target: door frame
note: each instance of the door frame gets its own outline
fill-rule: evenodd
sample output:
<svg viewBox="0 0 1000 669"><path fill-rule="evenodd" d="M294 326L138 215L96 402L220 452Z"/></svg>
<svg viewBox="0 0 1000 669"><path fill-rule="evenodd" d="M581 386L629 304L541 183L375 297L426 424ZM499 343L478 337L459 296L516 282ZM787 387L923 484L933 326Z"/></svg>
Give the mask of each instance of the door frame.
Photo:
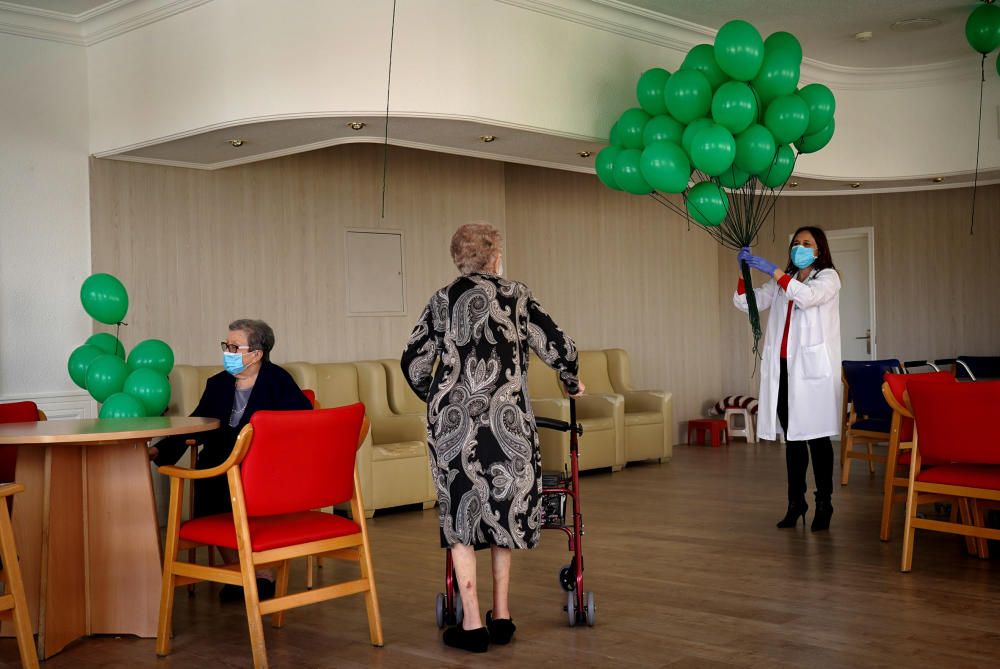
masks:
<svg viewBox="0 0 1000 669"><path fill-rule="evenodd" d="M869 359L874 360L878 359L877 349L878 343L878 329L876 323L876 293L874 243L874 228L870 226L830 230L825 231L829 240L861 236L866 237L868 251L869 291L869 315L871 326L871 353Z"/></svg>

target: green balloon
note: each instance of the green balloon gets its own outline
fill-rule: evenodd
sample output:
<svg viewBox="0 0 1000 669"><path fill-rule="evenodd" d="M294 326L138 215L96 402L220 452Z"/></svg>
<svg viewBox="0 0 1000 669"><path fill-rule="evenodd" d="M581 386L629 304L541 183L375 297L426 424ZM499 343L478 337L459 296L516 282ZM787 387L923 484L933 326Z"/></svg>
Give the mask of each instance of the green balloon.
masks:
<svg viewBox="0 0 1000 669"><path fill-rule="evenodd" d="M965 28L967 40L974 50L984 55L990 53L1000 45L1000 5L992 4L982 4L971 13L967 20Z"/></svg>
<svg viewBox="0 0 1000 669"><path fill-rule="evenodd" d="M758 112L758 106L754 92L747 83L731 81L720 86L713 97L711 109L713 119L717 123L733 133L740 133L757 120Z"/></svg>
<svg viewBox="0 0 1000 669"><path fill-rule="evenodd" d="M605 186L614 190L623 190L618 186L614 176L616 158L621 153L622 149L616 146L608 146L601 150L595 158L595 169L598 177Z"/></svg>
<svg viewBox="0 0 1000 669"><path fill-rule="evenodd" d="M774 159L777 147L774 137L768 129L759 124L754 124L736 137L736 153L735 164L738 169L749 174L757 174L768 167Z"/></svg>
<svg viewBox="0 0 1000 669"><path fill-rule="evenodd" d="M811 135L825 128L833 118L836 105L835 98L831 90L823 84L815 83L805 86L796 94L806 102L809 112L809 121L804 134Z"/></svg>
<svg viewBox="0 0 1000 669"><path fill-rule="evenodd" d="M625 149L617 156L615 168L615 182L624 190L635 195L645 195L651 193L653 189L641 174L640 163L641 151L634 149Z"/></svg>
<svg viewBox="0 0 1000 669"><path fill-rule="evenodd" d="M68 370L70 377L76 385L86 390L86 382L87 370L93 360L100 356L105 352L93 345L85 344L76 348L70 355L68 361Z"/></svg>
<svg viewBox="0 0 1000 669"><path fill-rule="evenodd" d="M736 150L735 141L732 134L725 128L717 123L698 132L692 140L691 158L693 165L709 176L718 176L731 167L734 161Z"/></svg>
<svg viewBox="0 0 1000 669"><path fill-rule="evenodd" d="M623 147L624 143L620 128L617 122L612 127L609 134L609 144L612 146Z"/></svg>
<svg viewBox="0 0 1000 669"><path fill-rule="evenodd" d="M730 78L721 69L716 61L713 46L709 44L701 44L692 48L688 53L679 69L699 71L707 78L713 92Z"/></svg>
<svg viewBox="0 0 1000 669"><path fill-rule="evenodd" d="M701 118L688 125L682 136L682 146L690 158L692 152L692 148L694 137L701 131L716 124L709 118Z"/></svg>
<svg viewBox="0 0 1000 669"><path fill-rule="evenodd" d="M80 297L85 311L94 319L106 324L115 324L122 321L128 309L128 296L124 286L116 277L105 273L96 273L85 279L81 287Z"/></svg>
<svg viewBox="0 0 1000 669"><path fill-rule="evenodd" d="M100 409L99 414L99 419L128 418L137 418L146 416L145 408L141 402L136 398L124 392L119 392L110 396L105 400Z"/></svg>
<svg viewBox="0 0 1000 669"><path fill-rule="evenodd" d="M637 83L637 97L640 107L651 115L661 115L667 112L664 97L664 88L671 75L666 69L656 67L648 70L641 75Z"/></svg>
<svg viewBox="0 0 1000 669"><path fill-rule="evenodd" d="M834 134L835 126L835 119L831 119L830 123L822 130L814 134L804 136L800 140L795 142L795 146L800 154L816 152L825 147L829 142Z"/></svg>
<svg viewBox="0 0 1000 669"><path fill-rule="evenodd" d="M793 35L784 31L778 31L770 35L764 40L765 54L765 59L768 50L774 53L781 53L786 58L796 63L801 63L803 55L802 47L798 39Z"/></svg>
<svg viewBox="0 0 1000 669"><path fill-rule="evenodd" d="M803 136L809 124L809 109L807 103L797 95L793 94L777 98L769 104L765 113L765 126L770 130L778 144L786 144L797 140Z"/></svg>
<svg viewBox="0 0 1000 669"><path fill-rule="evenodd" d="M732 20L722 26L716 36L714 48L715 59L724 73L737 81L750 81L756 76L762 64L764 56L764 44L759 32L748 22L741 20Z"/></svg>
<svg viewBox="0 0 1000 669"><path fill-rule="evenodd" d="M760 70L754 78L752 84L761 99L761 104L765 105L775 98L794 93L799 81L802 55L801 48L794 36L783 32L770 35L764 43L764 58Z"/></svg>
<svg viewBox="0 0 1000 669"><path fill-rule="evenodd" d="M685 125L673 118L667 115L654 116L646 125L643 134L643 141L645 147L657 142L666 141L681 144Z"/></svg>
<svg viewBox="0 0 1000 669"><path fill-rule="evenodd" d="M740 188L750 179L751 175L739 169L735 164L718 176L718 180L721 185L727 188L734 189Z"/></svg>
<svg viewBox="0 0 1000 669"><path fill-rule="evenodd" d="M617 123L621 136L623 146L628 149L642 149L643 131L646 124L650 120L650 115L640 108L632 108L623 112Z"/></svg>
<svg viewBox="0 0 1000 669"><path fill-rule="evenodd" d="M679 70L672 75L665 87L665 100L668 111L674 118L683 123L689 123L706 115L710 109L712 97L712 88L707 78L701 72L694 70Z"/></svg>
<svg viewBox="0 0 1000 669"><path fill-rule="evenodd" d="M640 158L640 170L645 180L656 190L669 193L682 193L687 187L691 171L690 163L686 154L680 146L674 142L662 141L648 145L643 151Z"/></svg>
<svg viewBox="0 0 1000 669"><path fill-rule="evenodd" d="M127 357L127 366L130 372L140 368L146 367L154 369L165 375L169 374L174 364L174 354L168 344L158 339L148 339L138 343Z"/></svg>
<svg viewBox="0 0 1000 669"><path fill-rule="evenodd" d="M771 165L759 175L761 183L770 188L777 188L786 182L791 175L794 168L795 160L795 154L789 145L781 145L777 150L775 158Z"/></svg>
<svg viewBox="0 0 1000 669"><path fill-rule="evenodd" d="M114 394L122 391L128 372L125 362L116 356L108 354L102 354L94 359L88 367L86 381L86 389L97 402L101 403Z"/></svg>
<svg viewBox="0 0 1000 669"><path fill-rule="evenodd" d="M165 375L151 368L140 368L130 373L124 383L124 391L138 399L145 408L147 416L160 416L170 402L171 391L169 381Z"/></svg>
<svg viewBox="0 0 1000 669"><path fill-rule="evenodd" d="M686 198L686 207L689 214L695 221L703 225L712 227L720 225L727 215L729 207L729 198L720 187L709 181L703 181L691 187Z"/></svg>
<svg viewBox="0 0 1000 669"><path fill-rule="evenodd" d="M85 343L100 349L103 353L115 355L124 360L126 359L126 353L124 345L113 335L101 332L93 335L87 339Z"/></svg>

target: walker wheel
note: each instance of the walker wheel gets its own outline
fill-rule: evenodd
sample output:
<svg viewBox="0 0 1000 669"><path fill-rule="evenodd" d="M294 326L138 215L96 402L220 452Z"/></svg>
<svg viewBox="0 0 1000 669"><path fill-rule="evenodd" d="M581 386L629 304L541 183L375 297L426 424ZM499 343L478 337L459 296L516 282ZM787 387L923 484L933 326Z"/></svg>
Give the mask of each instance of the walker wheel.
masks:
<svg viewBox="0 0 1000 669"><path fill-rule="evenodd" d="M461 625L463 621L464 617L464 612L463 608L462 599L456 588L456 592L453 594L455 605L455 622L457 625Z"/></svg>
<svg viewBox="0 0 1000 669"><path fill-rule="evenodd" d="M436 616L436 622L439 629L443 629L445 625L445 598L444 594L439 592L436 596L435 612Z"/></svg>
<svg viewBox="0 0 1000 669"><path fill-rule="evenodd" d="M576 586L576 581L574 572L571 563L565 565L560 569L559 578L560 585L563 590L568 592L574 590Z"/></svg>
<svg viewBox="0 0 1000 669"><path fill-rule="evenodd" d="M586 619L588 626L594 626L596 617L596 607L594 594L592 591L587 593L586 600Z"/></svg>
<svg viewBox="0 0 1000 669"><path fill-rule="evenodd" d="M566 607L568 623L572 628L576 625L577 621L576 595L572 592L567 592L567 603Z"/></svg>

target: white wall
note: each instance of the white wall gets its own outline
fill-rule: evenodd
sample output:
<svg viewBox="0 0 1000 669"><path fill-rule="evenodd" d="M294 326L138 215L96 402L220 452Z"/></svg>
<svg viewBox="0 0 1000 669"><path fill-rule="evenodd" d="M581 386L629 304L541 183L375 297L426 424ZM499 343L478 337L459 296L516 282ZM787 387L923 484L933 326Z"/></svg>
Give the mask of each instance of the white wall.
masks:
<svg viewBox="0 0 1000 669"><path fill-rule="evenodd" d="M337 0L217 0L94 45L88 49L91 95L91 151L100 154L218 125L291 116L362 114L383 111L392 0L370 0L362 3ZM604 138L617 114L634 103L634 85L639 73L653 65L675 70L690 44L711 41L703 35L619 12L612 7L579 0L555 0L534 5L552 12L533 11L512 0L397 0L391 108L396 114L479 120L570 136ZM844 178L903 178L971 170L975 163L975 118L978 107L978 57L970 49L968 66L870 71L804 65L803 80L827 82L838 96L838 131L828 149L803 157L796 171L807 175ZM1000 84L990 60L987 76L982 168L1000 168L1000 138L996 129Z"/></svg>
<svg viewBox="0 0 1000 669"><path fill-rule="evenodd" d="M79 287L90 268L87 90L85 55L82 47L0 34L0 177L0 386L0 399L39 398L42 405L67 403L66 396L85 395L69 379L65 364L69 353L89 335L91 322L79 303Z"/></svg>

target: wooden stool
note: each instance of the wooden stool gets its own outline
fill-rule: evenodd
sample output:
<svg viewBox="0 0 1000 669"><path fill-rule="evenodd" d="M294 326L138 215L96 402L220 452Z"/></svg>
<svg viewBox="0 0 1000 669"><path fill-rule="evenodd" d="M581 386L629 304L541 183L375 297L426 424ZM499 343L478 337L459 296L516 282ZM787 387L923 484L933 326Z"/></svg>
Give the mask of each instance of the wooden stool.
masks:
<svg viewBox="0 0 1000 669"><path fill-rule="evenodd" d="M717 447L722 443L728 444L728 429L726 420L722 419L699 419L688 421L688 443L692 445L696 443L704 444L705 434L710 434L710 442L712 447ZM699 440L696 442L692 441L692 431Z"/></svg>
<svg viewBox="0 0 1000 669"><path fill-rule="evenodd" d="M14 483L0 484L0 554L3 564L2 578L5 585L5 592L0 598L0 618L12 619L22 665L29 669L37 669L39 665L37 652L34 642L31 619L28 611L13 530L8 509L8 498L25 490L23 485Z"/></svg>
<svg viewBox="0 0 1000 669"><path fill-rule="evenodd" d="M749 410L744 408L730 407L725 410L724 419L727 424L728 435L732 437L744 437L748 443L756 442L753 418ZM741 416L743 420L743 427L737 427L732 419L736 416Z"/></svg>

